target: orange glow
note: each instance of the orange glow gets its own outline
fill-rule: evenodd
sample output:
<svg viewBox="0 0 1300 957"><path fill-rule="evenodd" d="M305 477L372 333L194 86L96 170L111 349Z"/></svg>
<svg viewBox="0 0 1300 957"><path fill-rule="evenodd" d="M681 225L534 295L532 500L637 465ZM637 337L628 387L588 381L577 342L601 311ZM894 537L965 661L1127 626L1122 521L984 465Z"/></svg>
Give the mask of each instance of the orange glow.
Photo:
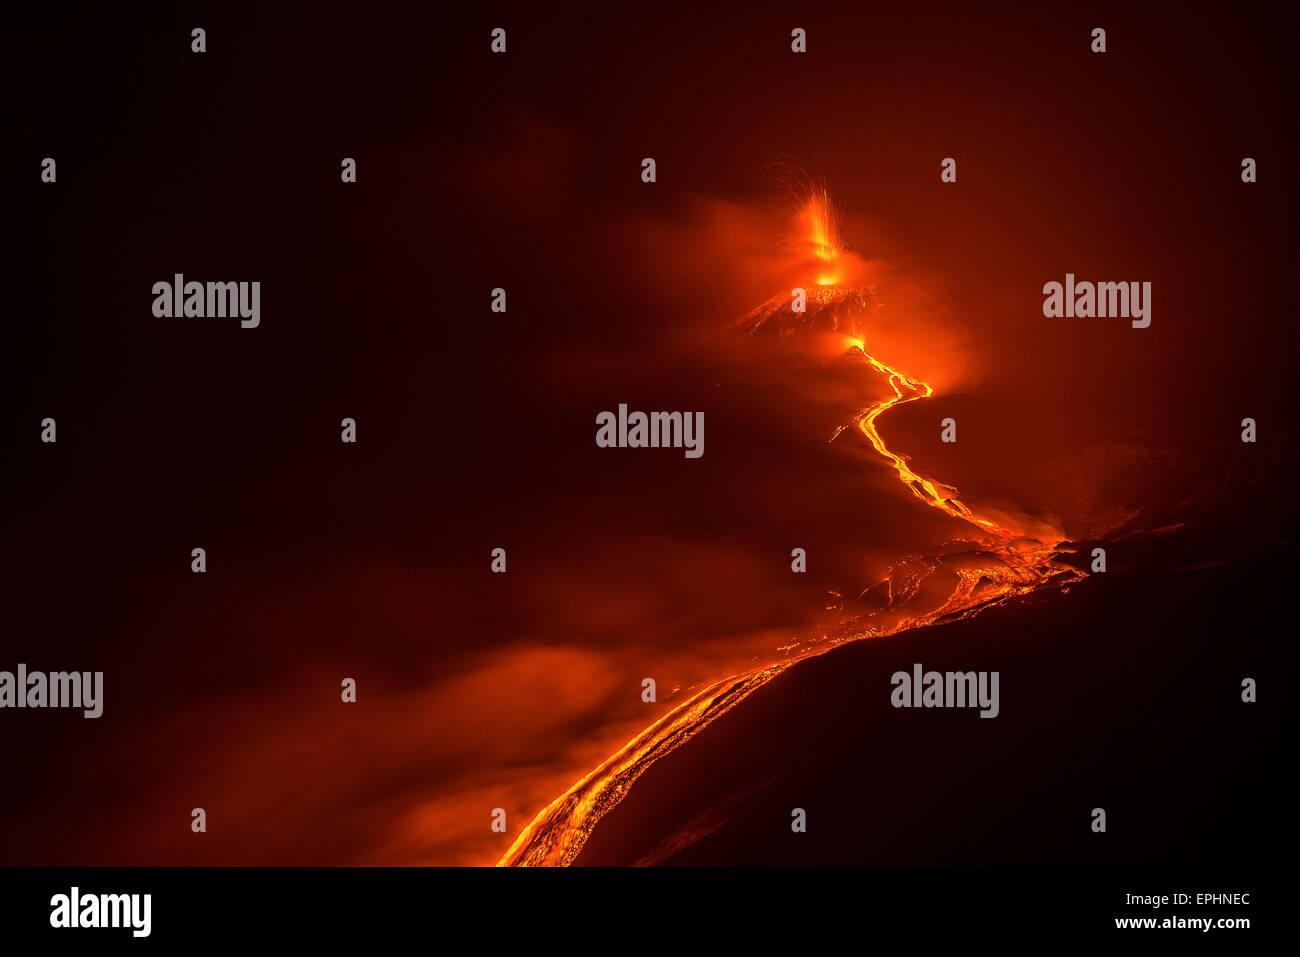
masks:
<svg viewBox="0 0 1300 957"><path fill-rule="evenodd" d="M832 330L849 329L841 358L862 363L864 373L883 375L893 394L861 410L831 435L831 441L853 428L889 465L913 497L968 526L970 537L935 546L938 556L910 556L895 563L881 582L874 583L857 596L884 593L883 607L842 622L837 630L783 646L784 659L705 684L548 805L520 834L498 865L567 865L574 861L600 818L621 801L641 772L794 664L850 642L972 616L987 608L1040 588L1064 588L1084 574L1057 562L1059 538L1048 534L1046 542L1001 516L981 515L959 499L957 490L918 473L909 466L907 456L888 447L877 426L882 414L898 406L934 396L932 385L907 375L866 351L862 329L873 294L871 287L820 275L802 314L793 312L788 294L777 295L740 320L736 328L751 335L772 327L781 340L829 325ZM827 190L811 188L797 215L797 228L817 260L836 262L844 250ZM923 604L922 584L944 581L948 595L936 604Z"/></svg>

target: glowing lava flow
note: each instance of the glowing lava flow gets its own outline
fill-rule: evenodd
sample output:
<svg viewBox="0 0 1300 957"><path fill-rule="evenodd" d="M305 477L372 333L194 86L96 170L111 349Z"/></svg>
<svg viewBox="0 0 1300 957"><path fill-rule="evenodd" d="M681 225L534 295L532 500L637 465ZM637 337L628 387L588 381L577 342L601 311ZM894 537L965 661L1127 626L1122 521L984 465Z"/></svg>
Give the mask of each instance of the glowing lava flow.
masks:
<svg viewBox="0 0 1300 957"><path fill-rule="evenodd" d="M626 795L634 780L652 764L794 664L847 642L966 617L1007 599L1046 586L1060 587L1082 576L1080 572L1054 563L1056 548L974 514L944 487L913 472L904 457L889 449L875 426L880 414L900 404L933 395L931 386L911 379L855 346L851 350L888 378L895 396L862 410L855 419L857 427L879 453L893 465L903 483L922 501L970 524L986 533L975 548L969 542L956 563L948 557L906 559L895 566L886 580L889 615L875 615L870 623L858 618L845 623L838 634L825 636L803 647L788 646L789 658L762 668L718 680L700 690L634 738L537 815L500 860L498 865L568 865L575 859L597 822ZM943 568L956 577L949 597L937 607L911 614L908 608L925 578Z"/></svg>
<svg viewBox="0 0 1300 957"><path fill-rule="evenodd" d="M876 427L876 421L882 413L903 403L933 396L933 388L927 384L911 379L865 352L860 341L855 341L851 351L861 353L865 360L886 376L895 394L894 399L879 403L859 413L856 419L858 427L878 452L891 462L901 479L917 497L927 504L940 509L955 517L968 521L994 534L1005 534L1004 530L994 523L973 514L959 501L940 491L940 486L910 470L905 457L892 452L885 444ZM840 433L838 429L832 440Z"/></svg>
<svg viewBox="0 0 1300 957"><path fill-rule="evenodd" d="M853 634L854 638L887 633L970 616L988 606L1046 585L1061 586L1084 576L1081 572L1055 561L1060 553L1057 544L1045 542L975 513L956 497L956 490L919 475L908 466L906 457L889 449L877 428L877 419L886 411L904 403L933 396L932 386L910 378L864 351L862 340L855 340L850 351L886 377L895 395L860 412L854 422L876 451L891 463L903 483L920 500L983 531L977 542L959 544L977 546L961 553L964 561L953 561L942 558L908 558L896 564L887 575L889 605L900 610L914 598L923 579L945 565L956 578L946 601L939 608L917 616L903 615L885 631L870 629ZM831 437L832 442L846 427L841 427ZM896 585L902 585L902 593L896 592Z"/></svg>
<svg viewBox="0 0 1300 957"><path fill-rule="evenodd" d="M965 618L1014 597L1045 587L1063 588L1083 574L1058 562L1058 547L976 514L956 497L956 490L919 475L908 466L906 457L889 449L877 428L877 419L890 408L934 395L931 385L912 379L864 351L861 339L853 339L846 356L863 361L886 378L895 394L860 411L853 421L875 450L890 463L904 485L922 501L977 529L976 539L948 542L942 555L909 557L894 564L883 581L859 594L861 600L876 597L878 606L842 623L837 631L779 649L788 656L779 662L711 682L647 728L539 813L520 834L497 866L567 865L573 862L599 820L624 797L639 774L791 666L847 642ZM819 267L819 288L809 291L807 314L792 316L789 297L777 296L741 320L738 326L751 334L771 323L784 338L816 323L828 322L835 329L855 319L844 314L869 306L871 290L838 280L837 260L842 247L836 239L830 204L823 190L813 192L801 211L801 219ZM921 586L928 581L941 582L947 597L936 605L922 597ZM840 426L832 441L848 426Z"/></svg>

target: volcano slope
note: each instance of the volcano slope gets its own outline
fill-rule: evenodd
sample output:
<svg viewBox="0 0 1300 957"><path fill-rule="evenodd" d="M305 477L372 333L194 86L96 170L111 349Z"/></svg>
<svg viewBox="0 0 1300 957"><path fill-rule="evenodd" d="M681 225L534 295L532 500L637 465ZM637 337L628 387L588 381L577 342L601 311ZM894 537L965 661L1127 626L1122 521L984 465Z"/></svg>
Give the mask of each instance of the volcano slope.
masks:
<svg viewBox="0 0 1300 957"><path fill-rule="evenodd" d="M878 400L845 415L849 423L838 426L830 440L850 429L864 437L879 462L893 470L900 491L952 519L962 530L957 538L933 545L930 554L901 556L879 580L859 590L853 614L828 631L795 638L783 648L786 655L695 688L673 710L641 732L537 815L498 863L502 865L563 865L572 863L599 820L623 799L643 772L790 667L842 644L969 617L1002 603L1044 589L1064 589L1085 577L1081 566L1063 560L1060 529L977 512L961 500L956 489L913 471L906 455L890 449L876 422L893 408L933 397L930 384L913 379L866 351L860 334L872 307L873 287L844 282L815 288L807 315L792 311L783 296L777 296L737 322L736 331L754 336L804 339L828 333L840 342L841 356L822 367L824 376L846 366L865 380L882 380L888 385Z"/></svg>
<svg viewBox="0 0 1300 957"><path fill-rule="evenodd" d="M971 498L912 462L915 435L893 442L885 435L908 410L940 401L933 386L876 339L890 280L865 264L848 269L838 245L812 242L816 282L772 297L733 325L758 348L800 354L819 381L859 376L877 382L876 398L846 408L831 437L864 439L874 466L892 472L894 497L844 504L887 511L908 522L914 512L943 516L953 531L895 559L883 575L830 593L840 623L781 645L786 655L690 688L670 712L638 734L534 817L500 861L501 866L594 863L791 863L771 843L795 840L800 861L826 863L911 863L1073 859L1064 841L1090 836L1091 810L1124 800L1149 847L1173 846L1179 821L1205 820L1196 789L1239 809L1231 773L1213 765L1232 756L1223 746L1267 709L1240 701L1241 683L1255 666L1272 674L1276 661L1205 657L1253 650L1260 659L1276 653L1265 632L1256 646L1197 644L1209 622L1240 629L1242 595L1253 594L1250 615L1279 600L1278 579L1277 555L1256 565L1270 543L1294 543L1294 456L1276 473L1213 440L1199 452L1115 454L1098 468L1069 462L1064 484L993 453L982 457L991 470L1020 483L1007 508ZM892 673L926 670L1000 673L1003 712L990 722L965 709L896 710L890 705ZM1069 491L1089 507L1076 512L1102 541L1069 543L1062 522L1045 512ZM816 841L791 830L791 814L819 800L830 825ZM856 814L870 799L897 801L880 807L902 844L892 844ZM1235 818L1200 843L1201 853L1236 841ZM1175 798L1167 783L1188 787L1187 806L1155 822L1156 810ZM1013 422L1042 396L1004 395ZM1086 436L1068 407L1058 423L1077 445ZM1203 445L1219 431L1200 419L1187 425ZM1000 843L990 834L1018 823L1024 838ZM1037 457L1036 438L1018 447L1019 459ZM750 375L761 391L779 375ZM1110 569L1097 560L1099 546L1110 553ZM1198 734L1218 750L1197 752Z"/></svg>
<svg viewBox="0 0 1300 957"><path fill-rule="evenodd" d="M1287 595L1292 559L1278 549L1235 564L1092 576L1068 592L1039 591L968 619L841 647L786 671L646 771L629 794L598 823L574 863L578 865L1191 865L1271 863L1293 836L1274 833L1295 795L1278 770L1295 699L1285 679L1295 666L1288 642L1278 641L1276 607L1243 603L1243 595ZM917 663L934 670L990 669L1001 672L1001 712L993 721L969 709L894 709L889 676ZM1241 679L1253 675L1267 692L1253 705L1241 701ZM1167 555L1167 542L1133 540L1129 547ZM1107 811L1107 833L1091 832L1092 808ZM794 808L806 811L806 834L791 829Z"/></svg>

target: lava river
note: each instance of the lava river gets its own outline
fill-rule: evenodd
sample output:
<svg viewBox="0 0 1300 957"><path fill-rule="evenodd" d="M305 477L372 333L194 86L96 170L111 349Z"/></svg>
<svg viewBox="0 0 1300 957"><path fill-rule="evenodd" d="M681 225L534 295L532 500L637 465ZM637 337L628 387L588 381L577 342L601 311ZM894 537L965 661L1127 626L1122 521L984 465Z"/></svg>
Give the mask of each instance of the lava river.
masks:
<svg viewBox="0 0 1300 957"><path fill-rule="evenodd" d="M777 662L723 677L692 690L688 698L634 737L536 815L500 860L497 866L566 865L573 863L598 821L623 798L643 771L790 667L848 642L970 617L984 609L1038 589L1067 587L1084 574L1060 561L1060 539L1012 526L1010 518L981 515L958 499L956 489L914 472L905 455L890 449L878 428L881 416L902 404L924 400L935 394L930 384L911 378L865 350L858 323L872 296L871 286L838 278L839 243L827 240L827 217L817 208L804 214L814 225L809 234L818 283L808 292L806 311L794 313L789 295L776 296L736 323L739 331L750 335L775 331L782 340L818 323L841 332L846 348L838 361L863 364L863 373L884 376L893 393L861 410L830 437L833 442L844 432L859 433L893 470L916 499L967 524L971 536L935 546L935 554L903 557L890 568L884 579L861 592L873 610L848 619L825 634L799 639L779 649L786 656ZM946 597L936 606L932 600L920 601L921 585L943 580Z"/></svg>

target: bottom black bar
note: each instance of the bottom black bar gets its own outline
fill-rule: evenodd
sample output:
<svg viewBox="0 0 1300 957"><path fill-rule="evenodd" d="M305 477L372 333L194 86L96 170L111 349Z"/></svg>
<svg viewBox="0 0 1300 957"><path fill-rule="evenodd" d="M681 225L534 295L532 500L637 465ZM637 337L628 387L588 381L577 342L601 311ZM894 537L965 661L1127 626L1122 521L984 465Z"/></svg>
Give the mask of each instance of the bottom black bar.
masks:
<svg viewBox="0 0 1300 957"><path fill-rule="evenodd" d="M1285 892L1278 876L1217 870L889 869L595 869L539 870L402 868L0 868L0 925L5 941L72 942L80 948L259 942L330 945L417 942L460 949L514 943L589 946L595 942L679 946L721 935L733 946L750 940L770 946L787 943L817 948L900 938L913 941L921 954L938 941L981 942L1106 940L1183 945L1197 939L1236 949L1277 936L1285 927Z"/></svg>

